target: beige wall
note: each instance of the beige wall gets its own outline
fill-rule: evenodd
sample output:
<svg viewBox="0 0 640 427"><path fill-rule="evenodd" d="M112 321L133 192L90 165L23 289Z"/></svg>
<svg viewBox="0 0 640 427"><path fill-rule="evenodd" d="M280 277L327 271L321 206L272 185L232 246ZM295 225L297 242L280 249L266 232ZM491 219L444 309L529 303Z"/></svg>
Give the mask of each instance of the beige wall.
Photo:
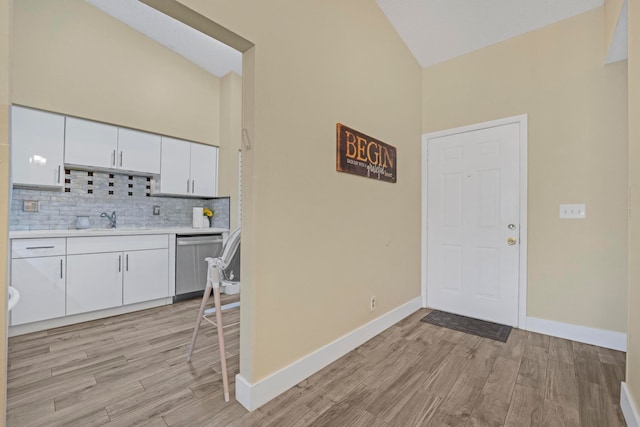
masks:
<svg viewBox="0 0 640 427"><path fill-rule="evenodd" d="M234 72L231 72L220 79L220 139L218 179L219 183L218 194L222 196L230 196L230 228L234 229L239 226L238 205L239 170L239 151L241 147L242 117L242 78Z"/></svg>
<svg viewBox="0 0 640 427"><path fill-rule="evenodd" d="M243 303L252 303L252 317L242 321L252 326L242 341L252 343L250 367L242 371L252 383L325 345L420 294L420 68L373 0L285 2L194 0L182 2L255 44L254 131L246 178L252 182L253 198L245 204L253 209L250 219L243 216L243 242L251 239L252 255L251 273L243 271ZM338 121L394 145L398 150L398 183L391 184L335 172L335 126ZM369 313L369 298L376 294L379 308Z"/></svg>
<svg viewBox="0 0 640 427"><path fill-rule="evenodd" d="M8 238L9 188L9 116L10 94L10 46L12 0L0 0L0 425L5 426L7 354L7 306L6 299L7 295L5 286L8 281L7 270Z"/></svg>
<svg viewBox="0 0 640 427"><path fill-rule="evenodd" d="M423 70L423 131L428 132L526 113L528 117L528 316L613 331L626 332L627 156L626 63L604 65L604 7ZM587 203L587 220L558 220L561 203Z"/></svg>
<svg viewBox="0 0 640 427"><path fill-rule="evenodd" d="M636 408L640 408L640 244L640 170L638 166L640 162L640 109L640 3L632 0L628 4L628 58L629 92L629 185L630 189L629 248L628 327L627 372L626 380Z"/></svg>
<svg viewBox="0 0 640 427"><path fill-rule="evenodd" d="M214 145L219 145L219 99L220 83L218 79L171 51L81 0L21 0L16 2L14 10L13 81L12 102L25 105L154 132Z"/></svg>

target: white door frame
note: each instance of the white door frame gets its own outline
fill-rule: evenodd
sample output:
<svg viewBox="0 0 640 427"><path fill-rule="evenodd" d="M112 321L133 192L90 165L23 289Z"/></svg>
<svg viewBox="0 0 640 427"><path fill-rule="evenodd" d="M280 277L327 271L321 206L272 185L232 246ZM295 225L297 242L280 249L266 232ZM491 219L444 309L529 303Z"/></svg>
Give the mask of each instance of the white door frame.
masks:
<svg viewBox="0 0 640 427"><path fill-rule="evenodd" d="M519 220L520 226L519 247L519 267L518 328L526 330L527 284L527 175L528 117L526 113L516 116L510 117L439 131L423 134L422 139L422 205L421 228L421 281L422 303L424 308L428 307L427 294L427 209L428 205L427 184L428 175L427 166L427 146L429 139L468 132L515 123L520 124L519 155L520 166L519 175L520 183L519 187L520 195L519 209L520 213Z"/></svg>

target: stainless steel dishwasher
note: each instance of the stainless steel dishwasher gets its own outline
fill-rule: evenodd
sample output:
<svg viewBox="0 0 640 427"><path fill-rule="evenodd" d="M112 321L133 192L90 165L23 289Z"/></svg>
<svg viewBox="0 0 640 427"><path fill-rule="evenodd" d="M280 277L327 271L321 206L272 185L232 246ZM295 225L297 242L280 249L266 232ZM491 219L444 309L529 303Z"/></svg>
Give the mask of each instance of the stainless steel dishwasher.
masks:
<svg viewBox="0 0 640 427"><path fill-rule="evenodd" d="M217 257L221 255L223 248L223 238L221 234L214 234L210 235L178 235L176 239L176 295L173 300L182 300L199 296L200 298L206 285L207 271L207 263L203 260L207 257Z"/></svg>

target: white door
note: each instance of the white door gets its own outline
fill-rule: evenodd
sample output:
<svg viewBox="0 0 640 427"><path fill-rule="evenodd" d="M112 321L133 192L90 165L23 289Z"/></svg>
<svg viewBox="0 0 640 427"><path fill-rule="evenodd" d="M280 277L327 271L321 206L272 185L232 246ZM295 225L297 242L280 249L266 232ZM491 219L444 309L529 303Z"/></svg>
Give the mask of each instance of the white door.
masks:
<svg viewBox="0 0 640 427"><path fill-rule="evenodd" d="M190 168L190 142L162 136L161 155L160 192L166 194L186 195L191 193Z"/></svg>
<svg viewBox="0 0 640 427"><path fill-rule="evenodd" d="M216 147L199 144L191 144L191 164L192 194L204 197L217 197L217 168L218 162L217 160L218 148Z"/></svg>
<svg viewBox="0 0 640 427"><path fill-rule="evenodd" d="M12 326L65 316L65 256L54 256L52 257L45 257L13 259L11 266L11 285L20 292L20 300L11 313L11 322Z"/></svg>
<svg viewBox="0 0 640 427"><path fill-rule="evenodd" d="M74 255L67 256L67 277L66 314L69 315L122 306L122 280L124 259L121 251L111 253L105 253Z"/></svg>
<svg viewBox="0 0 640 427"><path fill-rule="evenodd" d="M105 168L116 168L117 160L117 148L118 128L115 126L71 117L67 117L65 128L65 163L82 166Z"/></svg>
<svg viewBox="0 0 640 427"><path fill-rule="evenodd" d="M148 250L125 252L125 257L123 289L123 302L125 305L139 302L148 301L169 296L168 273L168 249L157 249L153 250Z"/></svg>
<svg viewBox="0 0 640 427"><path fill-rule="evenodd" d="M519 171L520 123L513 123L483 129L429 139L427 145L427 303L429 307L471 317L514 326L518 325L519 281Z"/></svg>
<svg viewBox="0 0 640 427"><path fill-rule="evenodd" d="M64 184L64 175L63 164L65 116L17 106L12 106L12 113L11 145L12 173L13 185L44 186L62 188Z"/></svg>
<svg viewBox="0 0 640 427"><path fill-rule="evenodd" d="M161 145L161 136L145 132L123 128L118 128L118 152L117 167L124 170L144 173L145 174L160 174Z"/></svg>

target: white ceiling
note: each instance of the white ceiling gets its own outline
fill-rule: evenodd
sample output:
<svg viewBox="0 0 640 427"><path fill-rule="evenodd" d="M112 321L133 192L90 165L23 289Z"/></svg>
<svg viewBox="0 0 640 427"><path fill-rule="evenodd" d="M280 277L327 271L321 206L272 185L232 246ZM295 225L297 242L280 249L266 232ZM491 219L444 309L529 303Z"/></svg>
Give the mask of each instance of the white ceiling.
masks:
<svg viewBox="0 0 640 427"><path fill-rule="evenodd" d="M420 64L424 68L482 48L587 11L603 5L604 0L377 0L378 4Z"/></svg>
<svg viewBox="0 0 640 427"><path fill-rule="evenodd" d="M242 54L238 51L140 2L136 0L84 0L99 9L184 57L217 77L222 77L232 70L241 76L242 72Z"/></svg>

